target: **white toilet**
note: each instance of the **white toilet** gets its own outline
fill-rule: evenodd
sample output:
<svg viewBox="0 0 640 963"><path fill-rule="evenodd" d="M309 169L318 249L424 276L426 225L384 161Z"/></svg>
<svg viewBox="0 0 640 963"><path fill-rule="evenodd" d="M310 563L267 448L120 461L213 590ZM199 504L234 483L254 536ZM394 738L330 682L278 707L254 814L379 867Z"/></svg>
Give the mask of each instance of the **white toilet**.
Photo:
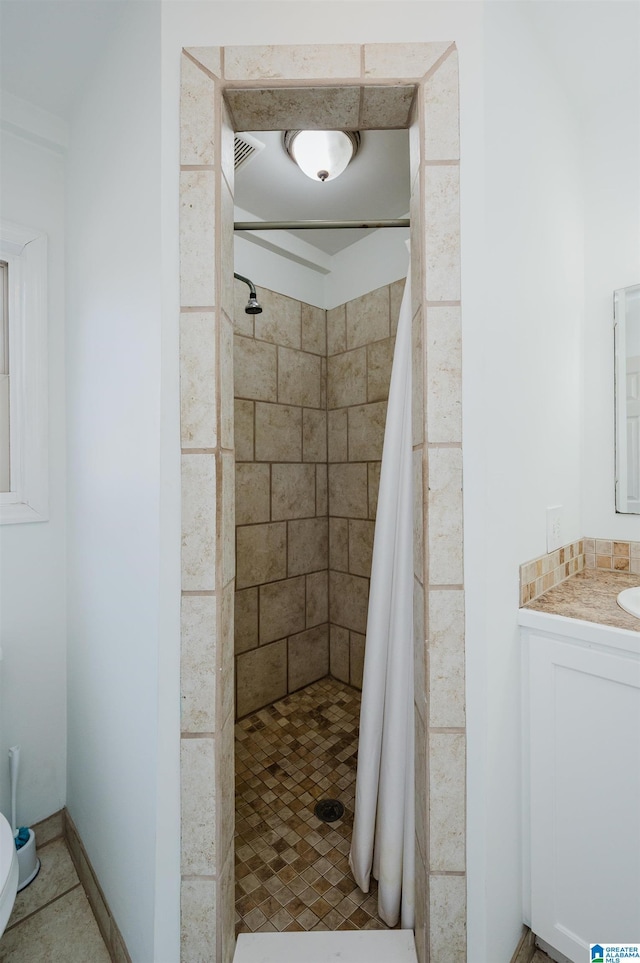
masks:
<svg viewBox="0 0 640 963"><path fill-rule="evenodd" d="M6 818L0 813L0 938L4 931L11 913L16 895L18 885L19 871L17 852L10 825Z"/></svg>

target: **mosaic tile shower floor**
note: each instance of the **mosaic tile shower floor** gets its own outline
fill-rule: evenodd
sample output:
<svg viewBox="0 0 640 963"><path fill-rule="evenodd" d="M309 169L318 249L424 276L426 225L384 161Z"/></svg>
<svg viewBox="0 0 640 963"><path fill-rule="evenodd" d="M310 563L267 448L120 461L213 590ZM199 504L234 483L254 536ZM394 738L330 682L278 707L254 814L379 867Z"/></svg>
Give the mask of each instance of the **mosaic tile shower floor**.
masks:
<svg viewBox="0 0 640 963"><path fill-rule="evenodd" d="M377 916L377 885L374 879L370 893L362 893L351 876L348 860L353 821L360 700L359 691L327 677L241 720L236 726L236 932L383 929L388 928ZM325 824L313 814L315 803L322 798L340 799L346 809L343 819Z"/></svg>

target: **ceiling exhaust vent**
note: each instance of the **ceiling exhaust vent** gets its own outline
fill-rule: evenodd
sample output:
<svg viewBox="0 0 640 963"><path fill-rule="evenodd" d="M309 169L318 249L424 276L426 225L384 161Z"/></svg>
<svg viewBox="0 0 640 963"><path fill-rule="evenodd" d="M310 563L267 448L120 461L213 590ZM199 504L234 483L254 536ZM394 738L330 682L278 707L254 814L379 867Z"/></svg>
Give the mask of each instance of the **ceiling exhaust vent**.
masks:
<svg viewBox="0 0 640 963"><path fill-rule="evenodd" d="M245 132L235 135L234 146L234 168L236 171L242 166L246 165L258 153L264 149L265 145L250 134Z"/></svg>

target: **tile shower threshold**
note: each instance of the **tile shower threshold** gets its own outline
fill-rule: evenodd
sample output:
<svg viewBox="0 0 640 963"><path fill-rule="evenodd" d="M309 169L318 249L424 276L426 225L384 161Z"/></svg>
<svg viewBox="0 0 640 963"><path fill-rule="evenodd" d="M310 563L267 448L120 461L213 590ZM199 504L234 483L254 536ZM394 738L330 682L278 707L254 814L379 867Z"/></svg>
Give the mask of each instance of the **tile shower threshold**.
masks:
<svg viewBox="0 0 640 963"><path fill-rule="evenodd" d="M384 963L417 963L413 930L408 930L268 933L239 934L233 963L298 963L302 960L306 963Z"/></svg>

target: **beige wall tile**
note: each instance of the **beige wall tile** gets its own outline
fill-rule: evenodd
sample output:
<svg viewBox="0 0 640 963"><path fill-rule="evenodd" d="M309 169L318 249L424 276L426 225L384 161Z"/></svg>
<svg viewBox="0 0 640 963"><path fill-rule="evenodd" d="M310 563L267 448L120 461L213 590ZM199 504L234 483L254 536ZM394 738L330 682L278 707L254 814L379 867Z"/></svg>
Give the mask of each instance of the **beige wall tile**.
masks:
<svg viewBox="0 0 640 963"><path fill-rule="evenodd" d="M233 197L224 179L220 176L217 182L220 186L220 219L218 225L220 267L221 271L220 280L219 305L229 318L233 318L234 310L234 204Z"/></svg>
<svg viewBox="0 0 640 963"><path fill-rule="evenodd" d="M369 578L371 574L371 565L375 524L372 520L362 520L352 519L348 521L349 529L349 573Z"/></svg>
<svg viewBox="0 0 640 963"><path fill-rule="evenodd" d="M303 411L303 462L327 462L327 412L306 407Z"/></svg>
<svg viewBox="0 0 640 963"><path fill-rule="evenodd" d="M424 295L424 275L422 263L422 253L425 243L423 236L423 217L424 207L422 178L418 176L412 186L412 191L410 200L411 242L410 258L411 272L411 293L412 317L414 317L417 310L422 306Z"/></svg>
<svg viewBox="0 0 640 963"><path fill-rule="evenodd" d="M416 841L415 868L415 917L414 936L418 963L428 963L427 944L428 912L428 900L427 875L423 856Z"/></svg>
<svg viewBox="0 0 640 963"><path fill-rule="evenodd" d="M234 619L235 627L234 634L236 654L257 647L258 643L258 587L253 587L235 592L235 614Z"/></svg>
<svg viewBox="0 0 640 963"><path fill-rule="evenodd" d="M432 872L453 872L465 870L465 800L466 796L465 777L466 758L465 753L465 735L461 733L431 733L429 737L430 797L429 831L430 845L430 868Z"/></svg>
<svg viewBox="0 0 640 963"><path fill-rule="evenodd" d="M286 578L286 522L241 527L237 529L237 587L241 588Z"/></svg>
<svg viewBox="0 0 640 963"><path fill-rule="evenodd" d="M431 584L461 584L463 580L462 535L462 449L429 449L429 579Z"/></svg>
<svg viewBox="0 0 640 963"><path fill-rule="evenodd" d="M369 583L368 579L340 572L330 571L330 622L366 635Z"/></svg>
<svg viewBox="0 0 640 963"><path fill-rule="evenodd" d="M329 511L332 516L340 516L350 518L366 518L368 513L367 494L367 464L331 464L328 469L329 483Z"/></svg>
<svg viewBox="0 0 640 963"><path fill-rule="evenodd" d="M413 558L414 574L424 585L424 528L423 507L424 499L422 466L423 452L421 448L412 452L413 480Z"/></svg>
<svg viewBox="0 0 640 963"><path fill-rule="evenodd" d="M289 88L285 87L238 90L229 90L227 94L239 130L332 129L358 129L360 88L356 85L347 87L317 87Z"/></svg>
<svg viewBox="0 0 640 963"><path fill-rule="evenodd" d="M219 317L220 339L219 377L220 391L220 446L227 449L233 449L234 445L234 347L233 326L231 321L224 313Z"/></svg>
<svg viewBox="0 0 640 963"><path fill-rule="evenodd" d="M458 58L457 51L453 50L437 70L425 83L425 160L445 160L458 159L460 155L458 108Z"/></svg>
<svg viewBox="0 0 640 963"><path fill-rule="evenodd" d="M363 86L362 91L362 103L360 121L360 129L376 129L403 128L407 126L415 89L413 85L397 85L395 86Z"/></svg>
<svg viewBox="0 0 640 963"><path fill-rule="evenodd" d="M387 339L370 344L367 349L367 401L371 402L384 400L388 399L390 381L395 343L395 338L391 337Z"/></svg>
<svg viewBox="0 0 640 963"><path fill-rule="evenodd" d="M327 347L327 333L326 310L308 304L302 303L302 349L326 357Z"/></svg>
<svg viewBox="0 0 640 963"><path fill-rule="evenodd" d="M272 480L271 491L271 502L272 520L277 520L299 518L308 518L315 515L316 508L315 495L315 466L311 464L272 464L271 469Z"/></svg>
<svg viewBox="0 0 640 963"><path fill-rule="evenodd" d="M303 79L360 78L360 46L355 44L338 45L277 45L233 47L225 47L225 78L234 80Z"/></svg>
<svg viewBox="0 0 640 963"><path fill-rule="evenodd" d="M183 596L181 604L181 663L180 678L181 700L181 731L186 732L210 732L216 729L216 676L217 600L215 596Z"/></svg>
<svg viewBox="0 0 640 963"><path fill-rule="evenodd" d="M370 462L367 466L368 492L368 518L376 518L377 505L380 477L381 463L379 461L375 462Z"/></svg>
<svg viewBox="0 0 640 963"><path fill-rule="evenodd" d="M234 189L235 173L234 167L235 161L235 133L227 105L222 99L221 122L221 162L222 172L228 186L233 194ZM231 284L236 284L232 278Z"/></svg>
<svg viewBox="0 0 640 963"><path fill-rule="evenodd" d="M342 627L331 624L330 629L330 675L349 685L349 631Z"/></svg>
<svg viewBox="0 0 640 963"><path fill-rule="evenodd" d="M216 360L215 356L216 334L215 312L182 312L180 318L180 386L181 408L181 447L202 448L215 448L217 439L216 428Z"/></svg>
<svg viewBox="0 0 640 963"><path fill-rule="evenodd" d="M464 876L446 876L430 875L430 886L429 914L430 922L430 959L443 963L459 963L466 960L466 880Z"/></svg>
<svg viewBox="0 0 640 963"><path fill-rule="evenodd" d="M423 719L417 711L414 716L415 732L415 811L416 835L419 851L423 859L427 860L428 854L427 836L429 787L428 772L427 737L427 731Z"/></svg>
<svg viewBox="0 0 640 963"><path fill-rule="evenodd" d="M321 370L320 359L317 355L285 348L278 348L278 401L282 404L290 404L313 408L319 408L321 395Z"/></svg>
<svg viewBox="0 0 640 963"><path fill-rule="evenodd" d="M387 404L386 400L365 405L351 407L348 411L348 448L350 461L367 461L380 460L382 456L386 418Z"/></svg>
<svg viewBox="0 0 640 963"><path fill-rule="evenodd" d="M423 586L414 576L413 589L413 615L414 637L414 693L416 705L423 717L423 721L427 723L426 698L426 673L427 651L425 628L425 599Z"/></svg>
<svg viewBox="0 0 640 963"><path fill-rule="evenodd" d="M275 346L236 335L234 339L234 393L237 398L241 398L275 402L277 398L277 350Z"/></svg>
<svg viewBox="0 0 640 963"><path fill-rule="evenodd" d="M196 60L217 77L221 76L221 47L188 47L184 49Z"/></svg>
<svg viewBox="0 0 640 963"><path fill-rule="evenodd" d="M396 334L399 318L400 309L406 281L406 277L394 282L389 285L390 307L390 333L393 338Z"/></svg>
<svg viewBox="0 0 640 963"><path fill-rule="evenodd" d="M331 309L327 310L327 352L329 356L346 350L346 307L344 304Z"/></svg>
<svg viewBox="0 0 640 963"><path fill-rule="evenodd" d="M301 343L301 302L263 287L258 287L256 292L260 303L263 309L262 313L254 316L255 337L261 340L296 349L300 349ZM245 291L249 290L245 284Z"/></svg>
<svg viewBox="0 0 640 963"><path fill-rule="evenodd" d="M365 647L366 640L365 636L359 633L351 631L349 634L350 638L350 685L362 690L363 671L364 667Z"/></svg>
<svg viewBox="0 0 640 963"><path fill-rule="evenodd" d="M328 571L321 571L306 576L306 627L308 628L328 622Z"/></svg>
<svg viewBox="0 0 640 963"><path fill-rule="evenodd" d="M254 457L254 407L253 402L236 399L234 405L234 441L236 461L253 461Z"/></svg>
<svg viewBox="0 0 640 963"><path fill-rule="evenodd" d="M202 963L202 961L215 958L216 936L216 892L217 884L214 879L204 879L190 878L181 881L181 963Z"/></svg>
<svg viewBox="0 0 640 963"><path fill-rule="evenodd" d="M305 580L304 576L297 577L260 586L260 627L259 634L260 644L271 642L301 631L306 627L305 598Z"/></svg>
<svg viewBox="0 0 640 963"><path fill-rule="evenodd" d="M321 392L320 407L326 411L327 407L327 360L324 356L321 360Z"/></svg>
<svg viewBox="0 0 640 963"><path fill-rule="evenodd" d="M219 935L219 943L221 951L220 963L232 963L236 948L235 927L235 873L234 850L232 845L220 873L219 871L218 894L218 922L217 927ZM231 785L233 785L233 771L231 777Z"/></svg>
<svg viewBox="0 0 640 963"><path fill-rule="evenodd" d="M327 407L332 408L342 408L346 405L362 405L367 399L367 348L359 348L355 351L348 351L343 354L336 354L327 359Z"/></svg>
<svg viewBox="0 0 640 963"><path fill-rule="evenodd" d="M346 462L348 458L348 414L347 409L343 408L327 412L327 420L328 462Z"/></svg>
<svg viewBox="0 0 640 963"><path fill-rule="evenodd" d="M184 165L213 165L215 161L215 136L214 83L193 61L183 54L181 58L180 117L180 163Z"/></svg>
<svg viewBox="0 0 640 963"><path fill-rule="evenodd" d="M454 307L428 308L427 339L427 435L430 443L445 442L460 442L462 437L461 398L462 386L461 363L461 331L460 308Z"/></svg>
<svg viewBox="0 0 640 963"><path fill-rule="evenodd" d="M426 296L429 301L460 300L460 238L459 215L459 166L432 166L425 168L425 194L426 268Z"/></svg>
<svg viewBox="0 0 640 963"><path fill-rule="evenodd" d="M302 412L301 408L282 405L272 405L257 403L255 413L255 458L260 461L298 462L302 460Z"/></svg>
<svg viewBox="0 0 640 963"><path fill-rule="evenodd" d="M237 710L238 718L246 715L282 697L287 691L287 661L286 640L281 640L242 654L237 657Z"/></svg>
<svg viewBox="0 0 640 963"><path fill-rule="evenodd" d="M332 516L329 520L330 545L329 560L330 568L339 571L348 571L349 564L348 545L349 519Z"/></svg>
<svg viewBox="0 0 640 963"><path fill-rule="evenodd" d="M183 826L189 827L189 833L182 833L181 856L181 874L210 875L215 872L216 858L215 741L211 738L188 738L181 740L181 809Z"/></svg>
<svg viewBox="0 0 640 963"><path fill-rule="evenodd" d="M422 134L421 130L423 117L424 93L424 84L418 84L416 90L416 94L410 115L409 134L409 182L412 186L418 174L421 165L422 143Z"/></svg>
<svg viewBox="0 0 640 963"><path fill-rule="evenodd" d="M270 521L270 465L262 463L237 463L235 469L236 525L243 525Z"/></svg>
<svg viewBox="0 0 640 963"><path fill-rule="evenodd" d="M289 576L308 573L319 570L326 569L328 556L328 523L326 518L319 517L292 521L288 522L288 572Z"/></svg>
<svg viewBox="0 0 640 963"><path fill-rule="evenodd" d="M216 302L214 259L215 243L215 174L209 171L189 171L180 173L180 251L181 305L185 307L212 307Z"/></svg>
<svg viewBox="0 0 640 963"><path fill-rule="evenodd" d="M328 493L327 470L326 464L316 465L316 516L326 516L328 509Z"/></svg>
<svg viewBox="0 0 640 963"><path fill-rule="evenodd" d="M235 633L234 616L235 583L232 579L223 589L218 607L217 648L217 711L216 728L218 744L218 759L220 763L220 733L223 726L229 720L233 726L234 717L235 670L234 653L234 637Z"/></svg>
<svg viewBox="0 0 640 963"><path fill-rule="evenodd" d="M462 590L432 590L429 594L429 636L430 640L429 655L430 674L429 719L430 725L436 727L464 727L465 721L464 594Z"/></svg>
<svg viewBox="0 0 640 963"><path fill-rule="evenodd" d="M390 336L390 313L389 290L387 285L346 303L347 339L347 348L352 349Z"/></svg>
<svg viewBox="0 0 640 963"><path fill-rule="evenodd" d="M235 464L232 452L222 452L221 457L222 491L220 524L221 528L221 552L221 585L225 586L235 578Z"/></svg>
<svg viewBox="0 0 640 963"><path fill-rule="evenodd" d="M423 444L425 436L424 384L423 330L423 313L421 309L412 318L412 441L414 446Z"/></svg>
<svg viewBox="0 0 640 963"><path fill-rule="evenodd" d="M387 43L365 44L364 53L365 77L402 78L421 78L435 63L450 45L447 41L435 43Z"/></svg>
<svg viewBox="0 0 640 963"><path fill-rule="evenodd" d="M183 455L181 460L182 470L182 589L187 590L215 590L216 480L215 455Z"/></svg>
<svg viewBox="0 0 640 963"><path fill-rule="evenodd" d="M327 675L329 671L329 649L328 628L326 624L305 631L299 634L290 637L288 643L288 675L289 692L294 691Z"/></svg>

